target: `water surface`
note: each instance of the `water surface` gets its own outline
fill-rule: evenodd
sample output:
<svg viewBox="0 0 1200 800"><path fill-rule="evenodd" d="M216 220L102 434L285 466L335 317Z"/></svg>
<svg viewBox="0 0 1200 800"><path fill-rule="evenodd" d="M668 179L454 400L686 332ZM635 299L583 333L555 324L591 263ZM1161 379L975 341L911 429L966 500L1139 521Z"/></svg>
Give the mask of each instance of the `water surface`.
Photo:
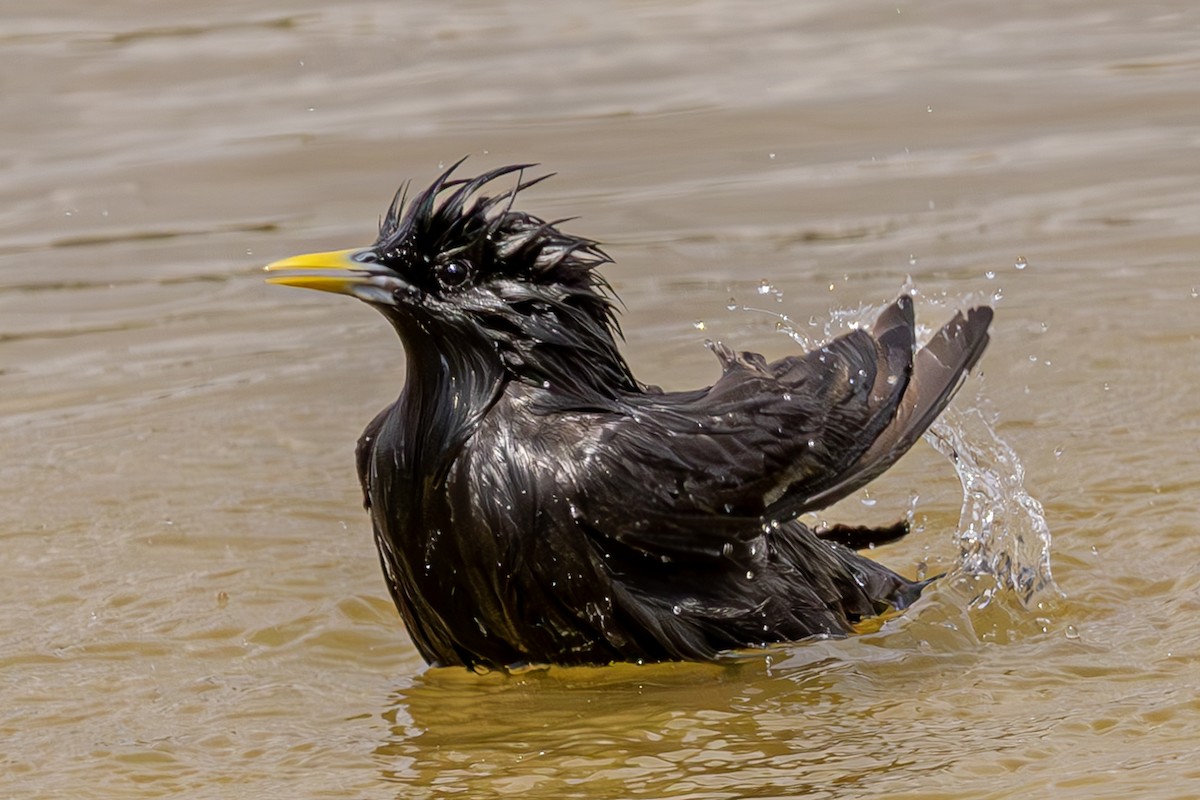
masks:
<svg viewBox="0 0 1200 800"><path fill-rule="evenodd" d="M1048 5L663 2L530 4L348 2L91 4L62 0L6 10L0 43L0 573L0 795L18 797L607 797L1172 798L1200 794L1200 712L1194 668L1200 647L1200 49L1194 5L1062 2ZM525 208L603 241L617 262L606 271L626 303L627 355L642 379L679 389L716 377L706 337L780 356L797 346L775 330L779 313L818 335L835 312L882 304L912 284L922 321L935 325L969 302L997 304L993 343L958 406L985 408L1026 469L1024 487L1045 505L1057 592L971 604L980 587L965 578L943 581L907 616L859 639L794 646L737 664L557 670L510 677L424 669L387 599L352 469L354 438L403 382L402 352L382 320L358 303L261 284L261 264L289 254L369 243L377 216L402 178L422 183L464 153L476 169L534 160L560 175L527 194ZM961 488L951 464L923 442L882 480L827 515L843 521L888 521L911 510L921 530L874 555L904 573L953 568L959 557Z"/></svg>

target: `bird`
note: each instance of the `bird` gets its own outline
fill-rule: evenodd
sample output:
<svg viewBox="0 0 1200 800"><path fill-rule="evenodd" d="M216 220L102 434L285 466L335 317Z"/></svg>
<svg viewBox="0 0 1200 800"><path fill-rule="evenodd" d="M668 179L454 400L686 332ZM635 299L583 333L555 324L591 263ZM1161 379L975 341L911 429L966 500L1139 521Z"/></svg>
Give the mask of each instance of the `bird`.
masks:
<svg viewBox="0 0 1200 800"><path fill-rule="evenodd" d="M566 232L566 220L548 221L515 208L515 200L551 174L526 179L532 164L513 164L458 178L459 160L408 201L409 182L396 191L370 246L284 258L266 266L271 283L349 295L382 312L404 345L405 377L399 397L369 422L355 449L357 470L386 584L413 644L429 666L509 671L550 666L716 660L776 644L850 636L862 621L910 606L930 581L910 580L857 552L904 536L906 522L881 527L809 526L801 518L857 491L898 461L943 410L985 350L993 312L986 304L958 313L918 348L912 296L903 293L874 320L810 350L769 362L761 355L710 342L721 375L705 388L668 392L637 379L620 350L619 299L599 269L612 261L597 241Z"/></svg>

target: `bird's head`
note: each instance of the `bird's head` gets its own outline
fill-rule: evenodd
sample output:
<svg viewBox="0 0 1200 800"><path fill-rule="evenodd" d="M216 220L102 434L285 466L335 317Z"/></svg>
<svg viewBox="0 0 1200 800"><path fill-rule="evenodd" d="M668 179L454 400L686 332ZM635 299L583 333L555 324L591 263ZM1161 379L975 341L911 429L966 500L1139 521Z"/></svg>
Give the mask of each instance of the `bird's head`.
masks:
<svg viewBox="0 0 1200 800"><path fill-rule="evenodd" d="M558 225L512 209L516 194L548 176L522 181L527 164L502 167L471 178L451 178L460 160L407 203L405 186L398 192L381 221L378 238L368 247L295 256L270 264L268 282L351 295L373 306L391 321L409 350L439 355L471 349L474 356L493 356L510 377L578 394L622 392L637 387L615 344L620 337L611 288L595 268L611 261L594 241L563 232ZM489 197L484 191L494 180L515 173L515 184Z"/></svg>

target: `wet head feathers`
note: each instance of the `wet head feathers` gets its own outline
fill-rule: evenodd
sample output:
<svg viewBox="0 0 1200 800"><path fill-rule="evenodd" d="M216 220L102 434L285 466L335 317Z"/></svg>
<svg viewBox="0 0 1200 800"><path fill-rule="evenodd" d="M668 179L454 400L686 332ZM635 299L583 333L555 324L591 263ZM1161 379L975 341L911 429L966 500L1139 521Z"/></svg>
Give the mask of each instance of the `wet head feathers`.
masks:
<svg viewBox="0 0 1200 800"><path fill-rule="evenodd" d="M418 287L439 297L441 309L466 317L485 331L512 371L569 389L591 370L593 379L582 382L609 394L638 387L616 347L621 334L616 317L616 296L596 267L612 262L596 241L563 231L559 226L570 220L548 221L513 208L518 193L552 176L548 174L525 180L525 171L535 165L520 164L501 167L471 178L452 178L461 160L439 175L430 186L408 200L408 184L401 187L381 220L378 238L372 249L381 264L391 266ZM499 179L516 174L515 184L490 195L486 190ZM565 358L575 364L555 364Z"/></svg>
<svg viewBox="0 0 1200 800"><path fill-rule="evenodd" d="M504 166L469 179L454 179L450 177L461 161L442 173L432 184L407 202L408 183L401 187L381 221L379 235L374 247L383 259L415 258L429 260L457 257L468 258L479 271L526 279L540 284L557 285L571 293L594 293L610 299L611 290L595 268L611 261L595 241L564 232L558 226L569 220L545 221L533 215L513 210L513 203L518 193L551 177L552 173L524 181L524 171L535 165L525 164ZM514 173L518 174L516 185L489 196L482 191L491 182Z"/></svg>

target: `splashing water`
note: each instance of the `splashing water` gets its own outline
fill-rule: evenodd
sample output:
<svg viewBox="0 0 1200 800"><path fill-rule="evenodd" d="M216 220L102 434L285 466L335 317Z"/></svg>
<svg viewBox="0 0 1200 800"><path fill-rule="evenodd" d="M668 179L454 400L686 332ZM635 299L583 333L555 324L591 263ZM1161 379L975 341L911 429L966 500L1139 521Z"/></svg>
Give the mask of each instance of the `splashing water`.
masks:
<svg viewBox="0 0 1200 800"><path fill-rule="evenodd" d="M1052 578L1050 562L1051 534L1040 503L1024 488L1024 469L1015 451L996 432L992 422L978 406L959 408L950 406L934 423L925 435L926 440L954 466L963 488L963 501L958 536L960 555L953 573L974 577L990 577L969 604L974 608L985 608L1000 590L1013 591L1027 607L1043 593L1062 594Z"/></svg>

